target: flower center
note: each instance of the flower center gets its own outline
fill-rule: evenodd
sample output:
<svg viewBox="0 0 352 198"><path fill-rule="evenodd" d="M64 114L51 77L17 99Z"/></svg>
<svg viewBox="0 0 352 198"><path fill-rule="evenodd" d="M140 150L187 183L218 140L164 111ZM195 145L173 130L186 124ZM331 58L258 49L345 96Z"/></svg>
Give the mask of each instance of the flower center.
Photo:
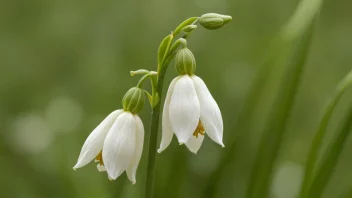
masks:
<svg viewBox="0 0 352 198"><path fill-rule="evenodd" d="M193 137L194 135L197 139L199 134L204 136L205 132L204 128L200 120L199 121L197 127L194 132L193 135Z"/></svg>
<svg viewBox="0 0 352 198"><path fill-rule="evenodd" d="M96 158L95 157L96 162L100 162L98 163L103 166L104 164L102 156L102 151L100 151L100 152Z"/></svg>

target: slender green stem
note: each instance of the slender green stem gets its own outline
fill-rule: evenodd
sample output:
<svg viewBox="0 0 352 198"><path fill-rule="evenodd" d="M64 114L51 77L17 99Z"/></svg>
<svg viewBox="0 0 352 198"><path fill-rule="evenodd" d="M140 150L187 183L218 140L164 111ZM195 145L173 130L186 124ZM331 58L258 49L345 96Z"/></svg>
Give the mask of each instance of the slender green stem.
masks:
<svg viewBox="0 0 352 198"><path fill-rule="evenodd" d="M155 105L152 112L152 117L151 130L148 138L149 146L148 155L147 174L147 178L145 192L145 198L153 198L154 193L154 189L155 167L155 158L157 146L158 129L159 125L159 118L161 106L160 102ZM157 93L158 93L160 97L162 93L163 84L166 71L166 68L162 69L161 69L159 74L157 83L156 92Z"/></svg>
<svg viewBox="0 0 352 198"><path fill-rule="evenodd" d="M180 37L184 38L177 40L172 46L173 39L182 32L182 30L185 26L198 23L199 17L193 17L188 19L183 22L169 35L164 38L159 47L158 52L158 66L157 79L155 75L151 76L152 88L152 104L153 108L152 113L151 130L149 135L147 138L149 143L148 156L147 173L145 191L145 198L154 198L154 189L155 167L155 157L156 153L159 122L161 103L160 97L162 96L162 91L165 75L168 65L175 55L175 52L179 45L186 46L187 44L185 39L190 33L190 32ZM139 85L143 83L144 77L141 78ZM141 71L142 73L146 71Z"/></svg>
<svg viewBox="0 0 352 198"><path fill-rule="evenodd" d="M150 73L150 71L148 70L142 69L141 69L134 71L130 71L130 75L132 76L139 75L144 75Z"/></svg>
<svg viewBox="0 0 352 198"><path fill-rule="evenodd" d="M147 78L151 78L153 75L157 75L157 73L155 72L149 72L143 76L139 81L137 85L138 88L142 88L144 82ZM152 80L152 84L154 88L153 80L154 79L150 79Z"/></svg>
<svg viewBox="0 0 352 198"><path fill-rule="evenodd" d="M168 53L172 53L175 52L177 48L178 48L181 44L183 48L187 47L187 40L183 38L181 38L177 40L171 45L170 52Z"/></svg>
<svg viewBox="0 0 352 198"><path fill-rule="evenodd" d="M145 198L154 198L154 189L155 167L155 158L157 146L157 142L159 123L161 104L160 98L162 94L162 89L166 71L169 63L172 59L174 57L174 53L170 53L170 48L174 37L181 33L182 28L197 21L198 17L194 17L188 19L183 22L176 28L174 32L165 38L162 42L159 47L158 54L158 73L157 79L153 75L151 79L152 81L152 103L153 108L152 113L151 130L149 135L147 139L149 143L148 156L147 173L145 191ZM173 49L176 50L177 46Z"/></svg>
<svg viewBox="0 0 352 198"><path fill-rule="evenodd" d="M144 75L139 81L137 85L138 88L142 88L143 84L146 79L150 77L150 76L149 72L148 74Z"/></svg>

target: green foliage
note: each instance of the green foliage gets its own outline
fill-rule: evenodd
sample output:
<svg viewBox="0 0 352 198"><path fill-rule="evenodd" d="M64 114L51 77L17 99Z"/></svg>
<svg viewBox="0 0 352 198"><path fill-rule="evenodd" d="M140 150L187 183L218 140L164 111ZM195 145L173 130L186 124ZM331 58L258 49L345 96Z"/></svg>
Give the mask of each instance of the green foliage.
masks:
<svg viewBox="0 0 352 198"><path fill-rule="evenodd" d="M344 118L344 122L341 125L341 129L337 133L334 138L329 145L328 149L324 154L324 158L321 163L315 176L307 192L303 197L308 198L313 197L317 197L317 198L321 197L324 190L331 177L334 172L340 156L345 145L349 135L351 131L352 115L352 107Z"/></svg>
<svg viewBox="0 0 352 198"><path fill-rule="evenodd" d="M247 198L268 197L270 186L272 179L272 173L278 153L281 147L281 144L286 128L287 121L294 103L295 94L299 85L300 80L305 63L311 39L313 28L313 23L301 37L297 38L297 41L294 41L291 54L288 61L288 67L284 77L282 78L280 89L275 99L274 105L272 108L271 114L269 115L268 122L264 130L252 172L250 182L247 193Z"/></svg>
<svg viewBox="0 0 352 198"><path fill-rule="evenodd" d="M166 36L162 41L160 44L158 51L158 68L163 66L163 62L167 56L173 37L173 34L169 34L171 35Z"/></svg>
<svg viewBox="0 0 352 198"><path fill-rule="evenodd" d="M326 133L327 127L331 118L335 108L338 103L348 87L352 85L352 70L346 76L339 84L336 89L333 97L329 101L325 108L323 116L318 129L315 134L307 161L305 168L305 173L303 182L302 187L301 196L305 196L311 184L310 184L314 177L315 169L317 162L319 152L322 146L324 137Z"/></svg>

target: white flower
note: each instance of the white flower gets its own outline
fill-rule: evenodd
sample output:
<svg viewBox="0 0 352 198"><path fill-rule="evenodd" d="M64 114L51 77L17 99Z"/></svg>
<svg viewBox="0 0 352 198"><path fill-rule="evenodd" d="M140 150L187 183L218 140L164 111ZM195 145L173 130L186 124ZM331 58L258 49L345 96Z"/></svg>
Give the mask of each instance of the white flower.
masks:
<svg viewBox="0 0 352 198"><path fill-rule="evenodd" d="M160 147L158 150L159 153L166 149L171 142L174 132L177 137L180 144L185 144L190 151L196 154L200 147L203 141L205 133L215 142L224 147L222 140L223 136L223 123L220 110L216 102L213 98L202 79L194 75L189 75L185 74L175 78L171 83L169 87L165 101L162 118L162 138Z"/></svg>
<svg viewBox="0 0 352 198"><path fill-rule="evenodd" d="M107 171L108 177L113 180L120 176L125 170L128 177L133 184L136 182L136 171L142 154L144 135L144 129L142 121L137 114L133 114L127 111L121 110L116 110L109 115L96 127L86 140L83 146L76 165L73 167L76 169L87 165L90 161L94 160L99 163L97 167L98 171Z"/></svg>

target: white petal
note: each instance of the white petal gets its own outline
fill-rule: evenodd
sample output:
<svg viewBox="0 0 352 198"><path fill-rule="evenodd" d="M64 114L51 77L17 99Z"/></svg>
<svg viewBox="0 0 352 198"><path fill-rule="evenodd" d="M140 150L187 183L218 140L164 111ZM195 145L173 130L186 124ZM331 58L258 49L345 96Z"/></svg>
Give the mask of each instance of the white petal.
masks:
<svg viewBox="0 0 352 198"><path fill-rule="evenodd" d="M192 135L198 124L200 116L200 107L198 98L191 78L187 75L183 75L176 83L172 94L169 109L169 116L172 128L176 135L180 144L185 143Z"/></svg>
<svg viewBox="0 0 352 198"><path fill-rule="evenodd" d="M91 133L86 140L83 146L78 159L77 163L74 167L74 169L80 168L80 167L84 166L94 159L99 153L102 150L104 142L106 136L116 119L123 111L124 110L116 110L108 115Z"/></svg>
<svg viewBox="0 0 352 198"><path fill-rule="evenodd" d="M143 150L144 138L144 127L142 122L139 116L137 115L135 115L136 131L136 145L135 149L136 149L132 160L130 165L129 166L126 171L128 177L130 181L134 184L136 183L136 173L142 154Z"/></svg>
<svg viewBox="0 0 352 198"><path fill-rule="evenodd" d="M173 79L173 80L170 84L165 100L162 117L162 137L160 147L158 150L158 153L160 153L166 149L170 144L172 140L173 134L169 117L169 107L171 99L172 94L174 89L174 87L179 78L180 77L177 77Z"/></svg>
<svg viewBox="0 0 352 198"><path fill-rule="evenodd" d="M220 110L216 102L209 91L207 87L202 79L196 76L192 76L192 79L194 83L196 89L200 104L200 119L205 130L208 136L215 142L224 147L224 145L222 141L223 137L223 122Z"/></svg>
<svg viewBox="0 0 352 198"><path fill-rule="evenodd" d="M136 125L134 117L131 112L124 112L117 118L106 137L103 148L102 153L103 161L108 174L110 178L115 179L121 175L127 168L131 162L135 152L135 148L136 136L135 138L136 130Z"/></svg>
<svg viewBox="0 0 352 198"><path fill-rule="evenodd" d="M104 165L97 164L97 170L100 172L105 172L106 170L104 166Z"/></svg>
<svg viewBox="0 0 352 198"><path fill-rule="evenodd" d="M198 138L194 136L190 137L188 141L185 143L187 147L192 153L197 154L198 151L201 146L204 139L204 135L200 135L199 133Z"/></svg>

